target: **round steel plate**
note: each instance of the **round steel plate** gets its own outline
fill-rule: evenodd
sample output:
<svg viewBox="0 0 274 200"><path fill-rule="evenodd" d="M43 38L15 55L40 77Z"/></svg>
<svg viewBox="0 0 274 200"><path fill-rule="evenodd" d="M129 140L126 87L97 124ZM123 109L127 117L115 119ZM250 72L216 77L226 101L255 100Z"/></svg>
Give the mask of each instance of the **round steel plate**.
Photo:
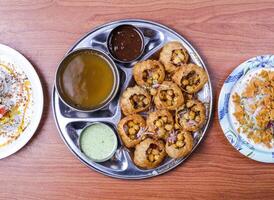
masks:
<svg viewBox="0 0 274 200"><path fill-rule="evenodd" d="M119 137L118 149L113 157L108 161L101 163L95 163L88 159L80 150L78 142L79 135L82 129L87 125L94 122L102 122L108 124L116 131L116 126L121 117L121 111L118 102L121 92L132 83L132 68L135 62L127 64L115 62L120 72L120 88L114 100L105 108L93 113L83 113L72 110L61 102L54 87L53 91L52 98L55 121L61 136L68 147L79 159L89 167L99 172L112 177L124 179L140 179L147 178L159 175L171 170L186 160L187 157L176 159L166 158L160 166L154 169L146 170L139 168L132 162L132 153L123 146ZM155 57L164 44L170 41L180 41L189 53L192 62L204 68L208 74L206 66L197 52L186 39L174 31L158 23L143 20L131 19L112 22L94 29L83 37L70 49L68 53L78 48L89 47L103 51L109 54L107 47L107 39L108 35L112 29L119 25L126 24L130 24L136 26L143 32L145 39L145 49L143 54L139 60L143 60ZM193 152L201 141L208 127L210 121L212 110L212 90L210 80L198 94L198 98L205 103L207 111L207 121L203 128L198 132L194 134L194 147L191 153Z"/></svg>

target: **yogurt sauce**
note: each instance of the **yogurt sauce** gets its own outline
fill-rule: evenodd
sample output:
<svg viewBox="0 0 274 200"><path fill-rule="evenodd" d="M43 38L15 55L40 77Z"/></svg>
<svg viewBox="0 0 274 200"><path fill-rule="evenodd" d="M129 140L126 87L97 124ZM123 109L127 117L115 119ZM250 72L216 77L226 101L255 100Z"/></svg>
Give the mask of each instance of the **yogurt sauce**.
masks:
<svg viewBox="0 0 274 200"><path fill-rule="evenodd" d="M102 123L95 123L85 128L82 132L80 138L80 147L82 151L87 157L96 162L103 162L111 158L115 152L117 148L117 139L116 135L112 129L107 125Z"/></svg>

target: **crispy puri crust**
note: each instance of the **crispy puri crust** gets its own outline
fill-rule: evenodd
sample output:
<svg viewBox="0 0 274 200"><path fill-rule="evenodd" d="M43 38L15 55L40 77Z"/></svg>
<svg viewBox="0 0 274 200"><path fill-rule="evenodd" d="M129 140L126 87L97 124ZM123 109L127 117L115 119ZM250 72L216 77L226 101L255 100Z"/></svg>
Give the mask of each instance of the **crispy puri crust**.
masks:
<svg viewBox="0 0 274 200"><path fill-rule="evenodd" d="M154 123L158 118L158 117L162 116L166 116L168 119L167 121L171 123L173 127L174 125L174 120L172 114L167 110L156 110L156 111L149 113L147 120L147 124L148 128L149 131L157 133L156 130L157 128Z"/></svg>
<svg viewBox="0 0 274 200"><path fill-rule="evenodd" d="M146 127L146 123L144 119L141 115L135 114L131 115L129 115L120 120L117 127L118 131L119 134L124 144L127 148L132 148L136 146L141 141L141 137L137 139L131 140L133 139L130 139L126 132L124 128L124 125L129 121L137 121L140 125L140 126L144 128Z"/></svg>
<svg viewBox="0 0 274 200"><path fill-rule="evenodd" d="M186 64L188 62L189 58L189 56L186 50L180 42L174 41L172 42L170 42L165 45L160 53L160 57L159 59L164 65L166 71L170 73L174 72L178 67L179 66L174 65L171 61L172 56L172 52L175 50L182 49L183 53L184 53L185 59L183 63L184 64Z"/></svg>
<svg viewBox="0 0 274 200"><path fill-rule="evenodd" d="M172 78L172 80L186 92L191 94L194 93L198 92L201 88L202 89L205 84L208 80L207 74L203 68L198 66L194 64L187 64L189 65L184 65L178 68L174 74ZM188 75L188 74L193 71L199 76L199 84L194 85L190 88L182 88L182 79Z"/></svg>
<svg viewBox="0 0 274 200"><path fill-rule="evenodd" d="M169 156L172 158L180 158L186 156L192 150L193 146L193 136L188 132L182 131L180 132L184 134L184 141L185 145L183 147L179 148L174 147L173 144L169 144L167 141L165 148L168 155Z"/></svg>
<svg viewBox="0 0 274 200"><path fill-rule="evenodd" d="M189 64L190 55L180 42L174 41L165 44L160 53L159 60L148 60L137 62L132 69L132 74L135 82L133 87L128 87L122 94L119 102L123 117L117 125L117 129L124 146L133 150L133 161L136 166L145 169L153 169L160 165L164 160L166 156L176 159L186 157L191 151L194 144L194 137L192 133L200 129L204 124L206 120L206 109L204 104L197 99L197 92L202 89L208 80L207 74L203 68L194 64ZM187 104L188 101L194 101L196 107ZM140 112L146 114L146 119L139 114ZM137 125L136 121L140 122ZM135 135L138 134L138 139Z"/></svg>
<svg viewBox="0 0 274 200"><path fill-rule="evenodd" d="M134 154L134 163L138 166L147 169L151 169L157 167L164 159L166 155L164 142L160 140L154 140L150 138L148 138L136 145L136 148ZM158 160L154 162L150 162L147 158L147 151L151 144L153 144L157 145L160 149L161 150L159 159Z"/></svg>
<svg viewBox="0 0 274 200"><path fill-rule="evenodd" d="M206 120L206 109L203 103L198 100L194 99L196 100L190 100L188 101L193 101L195 106L197 106L197 108L200 112L200 122L195 122L194 120L190 120L188 121L184 119L184 118L180 116L180 113L181 111L186 109L187 111L185 112L188 112L190 110L184 106L176 110L176 114L175 119L176 119L176 123L180 125L183 130L194 132L200 129L204 124Z"/></svg>
<svg viewBox="0 0 274 200"><path fill-rule="evenodd" d="M157 72L159 75L159 76L157 84L159 84L163 82L165 77L165 71L163 66L159 61L155 60L146 60L144 61L138 62L138 63L134 65L133 71L133 75L135 80L138 85L143 86L151 86L151 84L147 83L143 78L143 72L147 70L157 70Z"/></svg>
<svg viewBox="0 0 274 200"><path fill-rule="evenodd" d="M157 93L154 99L154 103L155 103L157 109L163 109L174 110L179 107L184 103L184 98L183 94L181 90L176 84L171 81L164 81L160 86L158 89ZM174 92L177 98L177 103L173 105L169 106L164 102L160 99L160 93L162 90L166 90L168 89L172 89Z"/></svg>
<svg viewBox="0 0 274 200"><path fill-rule="evenodd" d="M120 102L121 109L124 115L126 115L138 113L145 110L149 108L151 101L151 97L149 93L144 89L139 86L136 86L132 87L128 87L123 93L121 97ZM136 109L133 106L130 101L130 97L135 94L141 94L148 98L149 102L145 107Z"/></svg>

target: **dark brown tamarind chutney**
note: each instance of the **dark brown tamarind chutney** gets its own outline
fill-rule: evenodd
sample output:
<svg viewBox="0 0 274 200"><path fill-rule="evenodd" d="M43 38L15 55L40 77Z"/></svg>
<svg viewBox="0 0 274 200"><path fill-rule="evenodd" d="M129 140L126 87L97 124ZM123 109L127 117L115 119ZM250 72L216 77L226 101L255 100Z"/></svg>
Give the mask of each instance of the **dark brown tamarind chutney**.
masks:
<svg viewBox="0 0 274 200"><path fill-rule="evenodd" d="M116 60L124 62L128 62L132 61L136 59L142 54L144 46L143 37L139 30L135 27L131 25L122 25L113 29L109 36L108 41L108 47L111 54Z"/></svg>

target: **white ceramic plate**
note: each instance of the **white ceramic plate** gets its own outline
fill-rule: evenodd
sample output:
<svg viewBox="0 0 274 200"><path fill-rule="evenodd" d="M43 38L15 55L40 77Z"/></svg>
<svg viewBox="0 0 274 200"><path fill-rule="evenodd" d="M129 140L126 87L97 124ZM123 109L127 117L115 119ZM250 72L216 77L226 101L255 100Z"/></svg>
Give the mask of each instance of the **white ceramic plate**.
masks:
<svg viewBox="0 0 274 200"><path fill-rule="evenodd" d="M0 58L6 60L11 63L16 67L19 67L25 73L29 80L31 84L33 98L33 102L32 107L33 112L30 123L21 135L14 141L10 144L6 146L0 148L0 159L4 158L13 154L22 148L31 138L34 134L40 122L42 116L44 100L43 99L43 92L41 83L39 78L35 70L30 62L21 54L15 50L5 45L0 44Z"/></svg>
<svg viewBox="0 0 274 200"><path fill-rule="evenodd" d="M265 55L252 58L241 64L231 73L225 81L220 93L218 105L218 111L219 121L223 131L226 137L231 144L237 150L242 154L254 160L262 162L270 163L274 163L274 148L268 149L262 145L256 144L248 139L244 134L238 134L237 129L238 125L234 117L231 113L235 112L234 111L234 106L231 100L231 95L236 92L241 93L242 90L247 81L263 69L274 70L274 55Z"/></svg>

